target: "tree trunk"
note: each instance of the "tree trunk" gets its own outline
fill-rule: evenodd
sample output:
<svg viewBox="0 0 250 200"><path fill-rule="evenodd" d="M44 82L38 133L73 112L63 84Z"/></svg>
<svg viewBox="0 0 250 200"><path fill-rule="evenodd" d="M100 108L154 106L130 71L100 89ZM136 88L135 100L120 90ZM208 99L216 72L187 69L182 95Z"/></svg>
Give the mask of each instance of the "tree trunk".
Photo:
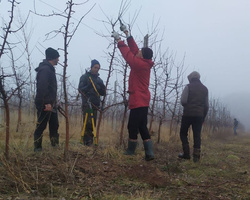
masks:
<svg viewBox="0 0 250 200"><path fill-rule="evenodd" d="M5 150L5 156L7 160L9 157L9 135L10 119L10 115L8 102L6 93L4 89L2 81L4 81L0 79L0 92L2 96L4 104L5 114L6 131L6 135Z"/></svg>
<svg viewBox="0 0 250 200"><path fill-rule="evenodd" d="M161 135L161 129L162 123L162 119L159 120L158 132L158 136L157 143L160 143Z"/></svg>
<svg viewBox="0 0 250 200"><path fill-rule="evenodd" d="M96 130L96 135L97 143L98 145L99 137L100 127L102 119L103 113L101 110L99 116Z"/></svg>
<svg viewBox="0 0 250 200"><path fill-rule="evenodd" d="M5 98L4 103L5 108L6 120L6 140L5 145L6 143L5 150L5 156L8 161L9 158L9 138L10 132L9 134L10 121L10 117L9 106L7 101Z"/></svg>
<svg viewBox="0 0 250 200"><path fill-rule="evenodd" d="M16 132L18 132L20 124L21 124L22 118L22 97L19 97L18 113L18 117L17 122Z"/></svg>
<svg viewBox="0 0 250 200"><path fill-rule="evenodd" d="M123 137L124 133L123 135L124 129L124 128L127 116L126 118L127 114L128 107L126 105L123 113L123 116L121 125L120 136L120 147L122 145L123 141Z"/></svg>

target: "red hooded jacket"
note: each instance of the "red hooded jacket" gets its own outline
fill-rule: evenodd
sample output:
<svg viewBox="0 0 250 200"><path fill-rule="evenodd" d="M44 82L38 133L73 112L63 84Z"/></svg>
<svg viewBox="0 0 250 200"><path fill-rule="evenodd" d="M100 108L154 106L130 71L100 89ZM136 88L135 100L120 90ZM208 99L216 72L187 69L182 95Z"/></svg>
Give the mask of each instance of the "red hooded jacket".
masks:
<svg viewBox="0 0 250 200"><path fill-rule="evenodd" d="M151 69L154 64L154 62L150 59L144 59L136 56L139 50L137 45L132 37L127 38L128 46L123 42L125 41L119 41L118 44L118 48L119 48L122 55L126 61L129 65L131 69L129 77L129 109L132 109L142 107L149 107L150 97L149 85L150 81L150 73Z"/></svg>

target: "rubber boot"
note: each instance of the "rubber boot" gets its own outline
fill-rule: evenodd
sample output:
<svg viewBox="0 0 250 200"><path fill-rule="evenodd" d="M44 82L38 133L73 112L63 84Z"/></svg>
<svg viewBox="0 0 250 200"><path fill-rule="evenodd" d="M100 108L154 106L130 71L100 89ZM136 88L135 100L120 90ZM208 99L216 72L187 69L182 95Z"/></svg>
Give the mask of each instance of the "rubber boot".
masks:
<svg viewBox="0 0 250 200"><path fill-rule="evenodd" d="M201 150L197 148L194 148L193 153L193 162L198 162L200 159L200 154Z"/></svg>
<svg viewBox="0 0 250 200"><path fill-rule="evenodd" d="M128 140L128 147L126 151L125 150L124 155L134 155L135 154L135 150L137 145L137 141L134 141Z"/></svg>
<svg viewBox="0 0 250 200"><path fill-rule="evenodd" d="M183 159L190 159L190 150L189 145L183 145L183 153L181 153L177 156L180 158Z"/></svg>
<svg viewBox="0 0 250 200"><path fill-rule="evenodd" d="M86 133L83 138L83 144L87 146L91 146L93 143L93 134L88 134Z"/></svg>
<svg viewBox="0 0 250 200"><path fill-rule="evenodd" d="M54 148L55 147L59 145L59 137L52 137L50 138L51 144Z"/></svg>
<svg viewBox="0 0 250 200"><path fill-rule="evenodd" d="M148 141L144 141L145 158L146 161L149 161L154 159L153 147L153 143L152 140L146 140Z"/></svg>
<svg viewBox="0 0 250 200"><path fill-rule="evenodd" d="M34 152L38 152L42 151L42 136L39 137L35 136L34 137Z"/></svg>

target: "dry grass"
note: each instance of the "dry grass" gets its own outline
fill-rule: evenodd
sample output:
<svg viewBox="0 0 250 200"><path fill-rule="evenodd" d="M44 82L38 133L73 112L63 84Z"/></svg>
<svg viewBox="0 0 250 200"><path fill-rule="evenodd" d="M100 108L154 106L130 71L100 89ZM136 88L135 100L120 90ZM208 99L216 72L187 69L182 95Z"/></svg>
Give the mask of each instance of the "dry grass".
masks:
<svg viewBox="0 0 250 200"><path fill-rule="evenodd" d="M202 143L202 155L201 162L197 163L190 161L181 161L176 158L180 148L180 142L178 136L168 137L167 128L163 129L160 144L154 143L154 150L156 159L151 162L144 161L144 151L141 143L137 148L135 156L123 156L124 147L118 146L119 124L115 130L106 122L102 124L99 143L97 147L87 147L80 144L81 118L71 119L70 136L70 150L66 161L64 155L64 143L65 139L63 119L60 119L60 146L56 148L51 148L47 130L44 134L43 151L39 153L33 153L33 135L35 124L28 121L22 124L18 133L15 132L15 127L11 126L10 149L10 159L6 161L3 154L5 134L1 127L0 142L0 199L49 199L53 200L76 199L86 200L91 199L122 200L129 199L146 200L155 199L219 199L223 200L236 199L249 199L250 193L249 187L250 181L249 171L250 161L249 154L250 136L233 137L229 130L212 135L203 134ZM153 140L157 142L157 136L153 135ZM12 119L12 125L16 121Z"/></svg>

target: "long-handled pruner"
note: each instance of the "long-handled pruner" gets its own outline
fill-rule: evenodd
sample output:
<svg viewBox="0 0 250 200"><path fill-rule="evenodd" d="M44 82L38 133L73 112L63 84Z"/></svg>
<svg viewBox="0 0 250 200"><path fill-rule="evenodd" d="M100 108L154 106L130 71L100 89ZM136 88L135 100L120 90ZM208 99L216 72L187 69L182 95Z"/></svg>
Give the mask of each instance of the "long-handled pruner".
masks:
<svg viewBox="0 0 250 200"><path fill-rule="evenodd" d="M93 131L94 137L94 144L97 145L97 140L95 126L93 113L93 109L90 101L88 100L87 102L89 106L89 111L88 109L85 115L84 123L83 128L81 135L81 142L83 145L83 139L85 132L87 121L88 115L90 112L91 116L91 119Z"/></svg>

